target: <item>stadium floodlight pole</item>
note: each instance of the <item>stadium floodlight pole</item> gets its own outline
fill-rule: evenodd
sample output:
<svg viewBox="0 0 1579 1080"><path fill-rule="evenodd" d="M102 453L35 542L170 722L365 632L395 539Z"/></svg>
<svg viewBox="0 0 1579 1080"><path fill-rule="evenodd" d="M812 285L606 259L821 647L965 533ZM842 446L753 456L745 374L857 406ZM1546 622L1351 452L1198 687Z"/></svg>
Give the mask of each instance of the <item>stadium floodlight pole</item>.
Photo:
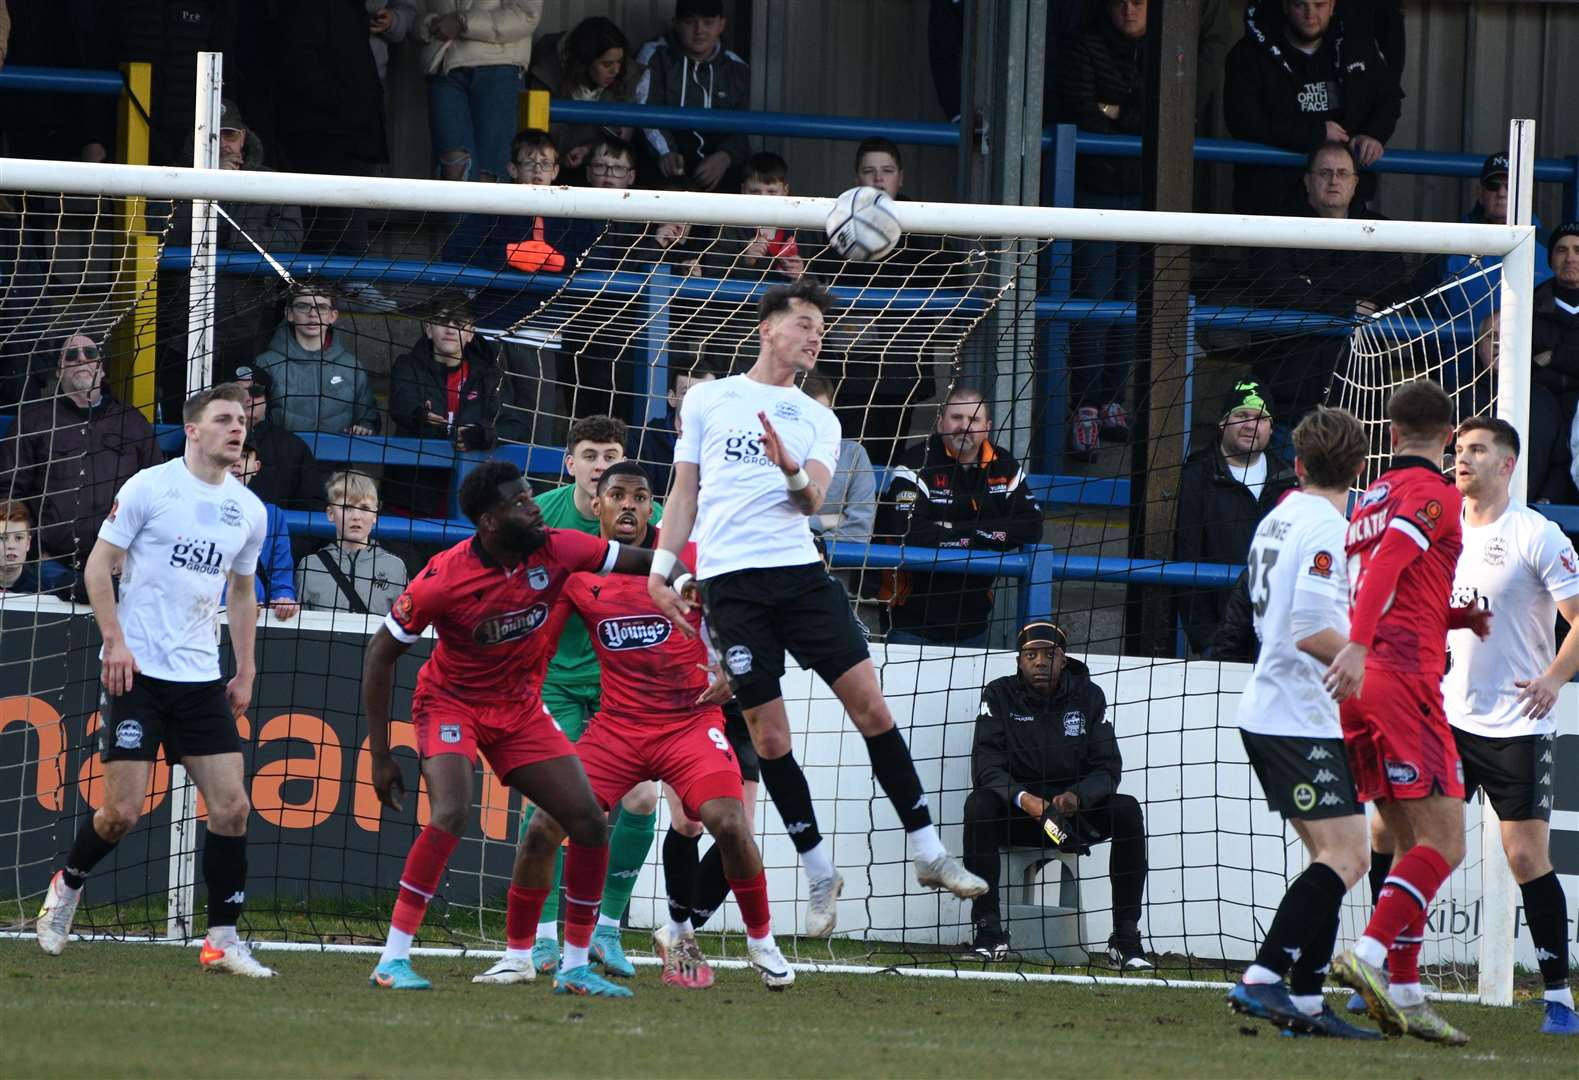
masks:
<svg viewBox="0 0 1579 1080"><path fill-rule="evenodd" d="M215 322L214 292L217 282L217 217L213 200L193 200L191 218L192 265L189 280L189 311L187 333L186 392L187 396L210 385ZM183 765L171 765L169 781L171 804L167 883L166 938L183 941L192 937L197 863L197 795L195 786ZM216 170L219 164L219 132L222 86L222 53L207 52L198 54L193 149L193 169Z"/></svg>
<svg viewBox="0 0 1579 1080"><path fill-rule="evenodd" d="M1509 164L1508 225L1520 228L1524 237L1502 258L1497 363L1497 415L1529 438L1535 237L1532 221L1536 126L1533 120L1513 119L1509 129ZM1482 792L1480 846L1484 918L1479 945L1478 996L1481 1004L1512 1006L1518 890L1503 848L1500 819ZM1515 503L1527 500L1527 456L1518 456L1510 482L1510 494Z"/></svg>

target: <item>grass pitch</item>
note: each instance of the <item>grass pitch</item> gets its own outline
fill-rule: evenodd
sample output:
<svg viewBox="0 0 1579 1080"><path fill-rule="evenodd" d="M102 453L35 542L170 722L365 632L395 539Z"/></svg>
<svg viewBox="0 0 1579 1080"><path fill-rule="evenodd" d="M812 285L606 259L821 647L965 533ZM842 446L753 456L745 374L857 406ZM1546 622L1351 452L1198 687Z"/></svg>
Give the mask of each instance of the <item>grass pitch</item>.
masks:
<svg viewBox="0 0 1579 1080"><path fill-rule="evenodd" d="M1541 1012L1532 1005L1500 1010L1449 1004L1440 1010L1472 1035L1471 1046L1455 1051L1411 1040L1361 1044L1282 1038L1269 1026L1230 1015L1219 991L984 982L804 972L790 991L771 994L750 971L720 970L715 988L697 993L663 987L653 966L638 967L634 1001L605 1001L555 996L547 979L522 987L475 987L468 979L488 964L476 958L416 957L415 965L436 984L430 993L394 993L367 988L374 956L266 951L259 954L282 973L276 980L254 981L202 973L194 949L74 942L58 959L43 955L31 940L0 942L0 1073L8 1077L85 1076L816 1076L1012 1076L1053 1073L1074 1077L1402 1075L1406 1077L1571 1076L1579 1048L1571 1041L1537 1035Z"/></svg>

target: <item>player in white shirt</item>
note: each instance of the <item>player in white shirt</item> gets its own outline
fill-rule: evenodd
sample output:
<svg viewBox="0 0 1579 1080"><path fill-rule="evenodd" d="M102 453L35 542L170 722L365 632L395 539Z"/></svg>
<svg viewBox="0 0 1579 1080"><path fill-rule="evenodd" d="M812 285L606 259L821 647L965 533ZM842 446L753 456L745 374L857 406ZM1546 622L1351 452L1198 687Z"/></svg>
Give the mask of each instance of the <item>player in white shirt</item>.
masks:
<svg viewBox="0 0 1579 1080"><path fill-rule="evenodd" d="M1559 527L1529 507L1512 502L1508 485L1520 450L1518 432L1504 420L1479 417L1463 422L1457 433L1454 480L1463 498L1463 547L1454 578L1453 606L1483 605L1496 616L1490 636L1484 641L1465 629L1448 632L1451 666L1443 681L1445 706L1463 764L1466 799L1479 788L1499 816L1504 850L1518 884L1545 986L1546 1012L1542 1032L1579 1036L1579 1022L1568 980L1567 903L1549 855L1555 723L1552 711L1562 687L1579 671L1579 557ZM1559 652L1555 646L1555 617L1559 612L1571 628Z"/></svg>
<svg viewBox="0 0 1579 1080"><path fill-rule="evenodd" d="M919 883L969 898L986 891L986 884L945 850L931 820L924 791L907 747L883 698L866 641L843 586L828 573L814 545L808 519L818 512L839 457L841 431L834 413L796 388L796 377L816 366L831 296L814 279L803 277L796 284L768 288L759 301L760 356L748 373L693 386L684 399L671 489L649 586L654 600L680 627L689 602L665 582L678 553L694 535L698 551L697 576L710 635L747 721L760 761L761 777L808 872L809 896L806 932L813 937L832 933L841 883L817 827L809 786L791 751L789 726L780 686L786 651L830 685L866 742L874 775L893 804L904 829Z"/></svg>
<svg viewBox="0 0 1579 1080"><path fill-rule="evenodd" d="M208 895L208 932L199 957L205 970L268 978L275 972L257 962L235 932L246 884L246 828L250 809L236 719L250 703L255 675L254 647L257 615L254 573L268 525L264 505L228 470L243 452L248 396L240 384L228 383L192 396L184 405L185 456L138 472L120 488L84 569L85 586L102 636L99 743L104 772L104 804L81 824L62 869L52 877L35 929L43 951L57 955L65 948L86 876L138 822L160 745L169 764L182 763L207 803L207 826L201 867ZM221 675L217 619L227 582L229 625L237 672L227 683ZM113 578L120 576L119 603Z"/></svg>
<svg viewBox="0 0 1579 1080"><path fill-rule="evenodd" d="M1259 524L1248 555L1248 591L1261 651L1240 701L1237 718L1246 750L1269 805L1291 823L1307 849L1310 866L1289 886L1253 963L1227 997L1231 1008L1296 1032L1355 1039L1380 1039L1381 1033L1356 1027L1339 1018L1323 1000L1322 987L1338 932L1342 899L1367 868L1366 820L1348 766L1337 704L1324 682L1327 668L1348 639L1345 508L1349 489L1364 464L1369 445L1361 423L1345 410L1321 407L1306 416L1292 432L1299 485Z"/></svg>

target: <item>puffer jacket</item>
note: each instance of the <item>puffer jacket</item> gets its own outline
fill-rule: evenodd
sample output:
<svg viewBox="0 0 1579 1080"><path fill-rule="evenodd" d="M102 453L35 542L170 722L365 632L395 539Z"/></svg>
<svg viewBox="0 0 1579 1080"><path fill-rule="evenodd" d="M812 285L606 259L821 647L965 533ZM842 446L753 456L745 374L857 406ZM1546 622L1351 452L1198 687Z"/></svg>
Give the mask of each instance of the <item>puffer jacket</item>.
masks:
<svg viewBox="0 0 1579 1080"><path fill-rule="evenodd" d="M340 433L356 423L376 431L380 428L379 416L366 373L331 330L325 348L311 353L300 345L287 322L277 328L268 349L257 358L256 365L270 373L276 390L270 408L282 426L291 431Z"/></svg>
<svg viewBox="0 0 1579 1080"><path fill-rule="evenodd" d="M646 43L636 55L642 70L635 92L636 103L660 106L717 109L750 109L751 76L746 60L719 43L711 57L700 63L692 61L670 33ZM683 154L689 167L719 149L728 153L733 164L742 165L752 150L745 134L648 128L644 133L653 153L660 158L671 152Z"/></svg>
<svg viewBox="0 0 1579 1080"><path fill-rule="evenodd" d="M422 42L421 61L423 70L432 75L446 74L456 68L511 64L525 71L531 63L533 37L542 17L543 0L425 0L424 9L412 29L413 35ZM432 34L432 25L438 17L451 13L460 15L465 21L465 29L461 36L448 42Z"/></svg>

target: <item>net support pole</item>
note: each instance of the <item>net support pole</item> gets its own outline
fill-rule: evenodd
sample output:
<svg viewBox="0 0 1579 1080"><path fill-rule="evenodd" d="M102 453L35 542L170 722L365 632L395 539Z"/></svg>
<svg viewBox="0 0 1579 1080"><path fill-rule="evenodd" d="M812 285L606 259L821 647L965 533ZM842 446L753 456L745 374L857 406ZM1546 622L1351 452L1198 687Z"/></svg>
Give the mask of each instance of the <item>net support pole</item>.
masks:
<svg viewBox="0 0 1579 1080"><path fill-rule="evenodd" d="M192 201L192 264L189 279L189 301L186 391L188 395L211 384L214 323L214 290L217 280L216 215L214 200ZM167 886L166 938L182 940L192 937L195 891L197 811L195 787L183 766L177 764L170 767L170 829ZM218 169L222 84L222 54L204 51L198 55L196 84L193 169Z"/></svg>
<svg viewBox="0 0 1579 1080"><path fill-rule="evenodd" d="M1509 225L1526 227L1524 238L1502 258L1497 359L1498 416L1512 424L1516 430L1527 434L1530 415L1530 366L1533 307L1535 236L1531 227L1534 184L1535 121L1516 119L1509 123ZM1479 944L1478 997L1483 1005L1512 1005L1516 931L1517 889L1502 847L1500 822L1489 801L1481 796L1481 871L1484 914ZM1523 456L1517 458L1509 489L1515 503L1527 499L1527 466Z"/></svg>

